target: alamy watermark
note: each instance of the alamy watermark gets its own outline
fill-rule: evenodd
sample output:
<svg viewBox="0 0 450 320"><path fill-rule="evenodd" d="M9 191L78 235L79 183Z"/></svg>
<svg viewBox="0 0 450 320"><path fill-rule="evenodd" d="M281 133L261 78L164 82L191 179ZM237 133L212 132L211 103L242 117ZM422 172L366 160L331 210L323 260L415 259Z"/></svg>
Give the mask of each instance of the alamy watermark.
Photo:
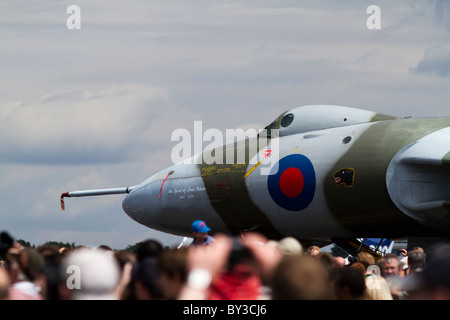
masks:
<svg viewBox="0 0 450 320"><path fill-rule="evenodd" d="M77 30L81 29L81 10L79 6L77 5L71 5L67 7L66 13L71 15L67 18L66 23L67 29L72 30Z"/></svg>
<svg viewBox="0 0 450 320"><path fill-rule="evenodd" d="M377 5L371 5L367 8L366 12L367 14L371 14L366 21L366 25L369 30L377 30L381 29L381 10L379 6Z"/></svg>
<svg viewBox="0 0 450 320"><path fill-rule="evenodd" d="M81 268L77 265L69 265L66 270L66 274L70 275L67 277L66 284L67 288L71 290L77 289L81 289Z"/></svg>
<svg viewBox="0 0 450 320"><path fill-rule="evenodd" d="M67 7L66 13L71 15L66 19L67 29L72 30L81 30L81 8L77 5L71 5ZM377 5L371 5L367 7L366 12L367 14L371 14L366 21L366 25L369 30L377 30L381 29L381 8Z"/></svg>
<svg viewBox="0 0 450 320"><path fill-rule="evenodd" d="M189 130L182 128L177 129L172 132L171 141L179 142L172 148L171 157L172 163L201 164L211 165L216 164L250 164L255 166L251 169L254 169L261 164L261 175L268 175L273 165L277 164L279 159L279 133L277 129L266 130L246 129L226 129L224 134L220 129L212 128L203 131L202 121L194 121L194 125L193 136Z"/></svg>

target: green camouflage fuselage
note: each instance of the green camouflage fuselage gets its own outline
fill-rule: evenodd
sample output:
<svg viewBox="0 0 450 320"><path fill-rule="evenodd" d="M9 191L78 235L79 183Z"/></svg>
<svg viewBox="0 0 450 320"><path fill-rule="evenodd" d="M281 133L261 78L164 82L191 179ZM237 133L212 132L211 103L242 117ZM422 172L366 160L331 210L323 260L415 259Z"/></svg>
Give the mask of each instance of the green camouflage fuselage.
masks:
<svg viewBox="0 0 450 320"><path fill-rule="evenodd" d="M322 121L320 112L334 110L334 108L308 109L295 109L283 113L267 128L270 136L270 130L279 129L279 137L272 137L261 144L256 136L194 156L192 161L171 165L134 188L124 201L123 208L134 220L155 229L181 235L190 235L189 227L193 220L202 219L216 232L237 233L250 230L260 231L272 239L291 236L301 239L324 239L354 237L377 237L400 238L412 236L446 236L450 234L450 227L447 206L450 199L450 144L446 144L450 137L450 118L401 119L364 111L353 113L347 109L338 109L335 117L324 113ZM223 155L223 160L218 163L194 162L200 155L203 160L206 155L217 153ZM247 153L243 163L227 163L226 155L232 152L235 156L243 150ZM264 150L271 150L268 163L258 163ZM296 128L296 118L305 120ZM248 147L259 142L257 150ZM439 146L433 150L434 138ZM422 144L427 152L421 155ZM289 113L294 120L285 118ZM277 138L277 145L271 145ZM414 152L413 158L408 152ZM262 172L269 169L269 174Z"/></svg>

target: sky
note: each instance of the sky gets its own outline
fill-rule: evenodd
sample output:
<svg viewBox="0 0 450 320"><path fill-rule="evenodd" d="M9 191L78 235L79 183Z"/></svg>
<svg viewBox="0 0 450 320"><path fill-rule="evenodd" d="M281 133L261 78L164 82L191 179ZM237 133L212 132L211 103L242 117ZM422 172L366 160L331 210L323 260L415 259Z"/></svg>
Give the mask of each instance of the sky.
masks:
<svg viewBox="0 0 450 320"><path fill-rule="evenodd" d="M104 244L118 250L149 238L157 239L169 247L178 244L182 238L155 231L133 221L122 210L123 195L66 199L66 212L60 209L59 196L65 191L130 186L138 184L156 172L172 164L171 151L177 142L170 141L172 132L179 128L193 130L194 121L202 121L203 129L263 128L285 110L303 105L322 104L344 105L404 117L427 117L450 116L450 2L445 0L381 0L377 1L345 0L248 0L236 1L190 0L121 1L53 0L5 0L0 2L0 178L0 229L37 246L51 240L94 246ZM369 29L366 22L373 15L366 10L371 4L380 7L380 29ZM71 4L80 7L80 29L69 29L66 22L74 17L66 10Z"/></svg>

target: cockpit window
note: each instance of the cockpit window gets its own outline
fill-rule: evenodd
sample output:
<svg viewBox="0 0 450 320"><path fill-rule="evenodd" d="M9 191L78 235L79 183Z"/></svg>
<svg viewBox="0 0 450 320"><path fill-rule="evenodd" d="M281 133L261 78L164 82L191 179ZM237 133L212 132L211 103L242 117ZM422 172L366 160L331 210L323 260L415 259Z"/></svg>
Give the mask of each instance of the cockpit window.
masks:
<svg viewBox="0 0 450 320"><path fill-rule="evenodd" d="M265 130L261 132L258 134L258 138L260 136L264 136L268 138L271 138L272 130L273 129L275 128L275 122L270 123L272 124L267 125L264 129Z"/></svg>
<svg viewBox="0 0 450 320"><path fill-rule="evenodd" d="M266 129L267 130L266 133L268 138L272 137L271 136L271 130L275 128L275 123L271 123L270 125L266 126L265 130Z"/></svg>
<svg viewBox="0 0 450 320"><path fill-rule="evenodd" d="M282 118L280 125L281 124L282 127L287 127L293 122L294 116L292 113L290 113L286 115Z"/></svg>

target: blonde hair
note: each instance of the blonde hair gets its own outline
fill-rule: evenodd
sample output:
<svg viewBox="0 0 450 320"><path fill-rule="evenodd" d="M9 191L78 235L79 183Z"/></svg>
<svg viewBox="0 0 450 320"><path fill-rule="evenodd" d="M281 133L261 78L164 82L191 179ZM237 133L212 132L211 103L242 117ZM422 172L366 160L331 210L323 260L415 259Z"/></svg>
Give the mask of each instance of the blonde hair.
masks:
<svg viewBox="0 0 450 320"><path fill-rule="evenodd" d="M368 300L393 300L393 298L391 294L390 288L385 278L378 276L367 276L365 279L367 296Z"/></svg>

